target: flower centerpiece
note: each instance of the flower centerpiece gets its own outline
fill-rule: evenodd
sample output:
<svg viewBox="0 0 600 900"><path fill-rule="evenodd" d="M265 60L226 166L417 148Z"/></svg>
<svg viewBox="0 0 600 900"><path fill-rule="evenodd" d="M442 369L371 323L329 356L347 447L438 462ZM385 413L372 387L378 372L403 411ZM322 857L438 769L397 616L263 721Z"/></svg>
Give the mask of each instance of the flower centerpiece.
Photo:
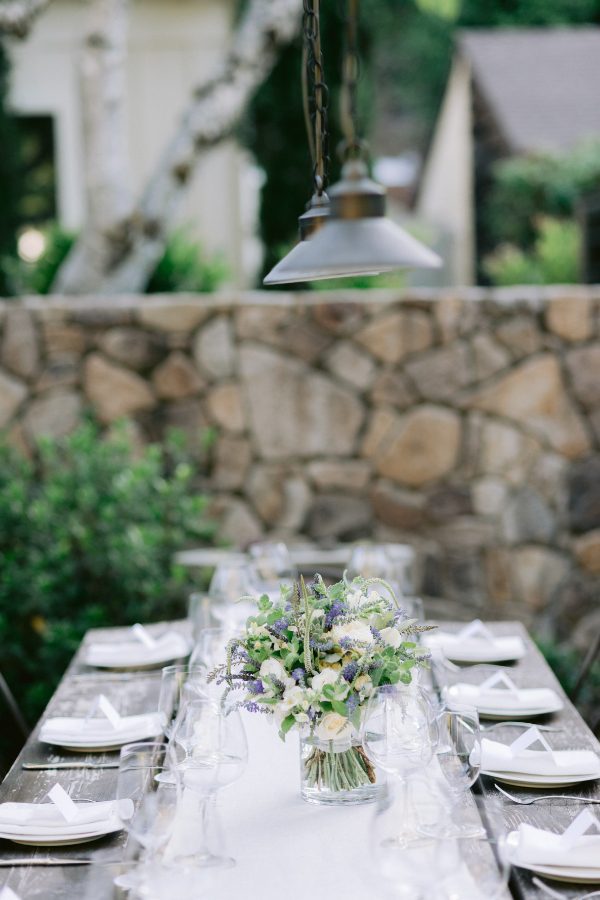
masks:
<svg viewBox="0 0 600 900"><path fill-rule="evenodd" d="M430 627L408 618L400 608L392 588L381 579L357 577L326 586L320 574L308 585L303 579L292 587L281 586L281 598L259 597L256 614L249 616L243 635L228 642L226 663L210 675L226 683L229 690L241 689L245 692L238 705L252 712L263 712L274 716L282 739L294 728L301 732L302 795L305 799L320 802L364 802L375 797L378 789L376 772L360 744L359 735L362 714L374 689L385 685L410 684L414 667L422 664L428 654L420 648L414 637Z"/></svg>

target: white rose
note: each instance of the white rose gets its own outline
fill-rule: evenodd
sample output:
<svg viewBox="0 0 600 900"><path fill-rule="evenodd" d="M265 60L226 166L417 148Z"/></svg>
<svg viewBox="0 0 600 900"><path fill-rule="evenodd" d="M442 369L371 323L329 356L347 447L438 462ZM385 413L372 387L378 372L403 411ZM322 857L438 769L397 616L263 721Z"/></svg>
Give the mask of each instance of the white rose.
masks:
<svg viewBox="0 0 600 900"><path fill-rule="evenodd" d="M355 690L359 692L361 697L368 697L372 692L372 681L370 677L366 674L361 674L354 682L354 686Z"/></svg>
<svg viewBox="0 0 600 900"><path fill-rule="evenodd" d="M339 644L342 639L348 638L354 641L372 643L373 637L367 622L358 620L336 625L331 629L331 636L335 643Z"/></svg>
<svg viewBox="0 0 600 900"><path fill-rule="evenodd" d="M359 608L364 605L368 602L367 597L359 590L353 590L348 592L346 599L347 604L351 609L355 609Z"/></svg>
<svg viewBox="0 0 600 900"><path fill-rule="evenodd" d="M315 732L318 739L324 741L341 741L350 739L352 731L351 723L344 717L336 713L329 713L324 716L316 727Z"/></svg>
<svg viewBox="0 0 600 900"><path fill-rule="evenodd" d="M399 632L394 627L386 627L379 632L385 644L394 648L397 649L402 642Z"/></svg>
<svg viewBox="0 0 600 900"><path fill-rule="evenodd" d="M331 669L327 668L313 676L311 684L312 689L317 692L321 692L323 688L326 684L332 684L337 681L339 673Z"/></svg>
<svg viewBox="0 0 600 900"><path fill-rule="evenodd" d="M294 683L293 679L291 679L286 670L280 661L272 658L264 661L261 665L259 672L260 677L263 678L269 676L273 677L280 681L286 686L295 684Z"/></svg>
<svg viewBox="0 0 600 900"><path fill-rule="evenodd" d="M298 686L286 688L282 700L276 704L274 711L275 719L279 725L284 720L294 707L306 705L304 690Z"/></svg>

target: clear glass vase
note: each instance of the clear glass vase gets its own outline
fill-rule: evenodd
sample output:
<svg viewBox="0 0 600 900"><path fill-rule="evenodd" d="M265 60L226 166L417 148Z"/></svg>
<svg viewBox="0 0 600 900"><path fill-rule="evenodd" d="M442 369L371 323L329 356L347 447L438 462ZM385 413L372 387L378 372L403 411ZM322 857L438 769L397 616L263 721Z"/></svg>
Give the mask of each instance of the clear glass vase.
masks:
<svg viewBox="0 0 600 900"><path fill-rule="evenodd" d="M366 755L358 739L351 738L346 741L322 741L307 732L300 732L300 745L301 795L306 802L336 805L348 805L369 803L378 799L385 787L384 777L381 772L377 771Z"/></svg>

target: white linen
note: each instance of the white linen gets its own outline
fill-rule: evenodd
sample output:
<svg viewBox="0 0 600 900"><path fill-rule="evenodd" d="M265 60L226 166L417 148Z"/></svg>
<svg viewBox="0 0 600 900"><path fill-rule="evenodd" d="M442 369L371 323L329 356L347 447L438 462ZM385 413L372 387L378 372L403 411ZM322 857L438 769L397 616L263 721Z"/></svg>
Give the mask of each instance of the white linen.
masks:
<svg viewBox="0 0 600 900"><path fill-rule="evenodd" d="M46 743L68 743L72 745L92 746L105 743L113 744L130 742L156 736L162 733L164 722L161 712L121 717L116 728L107 718L97 718L57 717L48 719L43 723L39 735L39 741Z"/></svg>
<svg viewBox="0 0 600 900"><path fill-rule="evenodd" d="M489 638L485 636L463 636L442 631L438 631L423 635L423 643L432 650L438 649L449 659L470 662L489 662L518 659L525 655L525 646L521 636L501 636Z"/></svg>
<svg viewBox="0 0 600 900"><path fill-rule="evenodd" d="M552 689L544 688L524 688L513 691L499 688L487 688L463 682L459 682L446 688L444 692L451 701L488 709L493 712L516 712L521 709L525 710L553 708L561 704L558 696Z"/></svg>
<svg viewBox="0 0 600 900"><path fill-rule="evenodd" d="M78 815L75 821L67 822L56 805L52 803L21 803L9 802L0 804L0 833L18 836L37 835L46 835L50 837L70 837L102 830L114 823L117 816L117 802L126 804L122 809L125 815L129 816L133 814L133 805L131 801L101 801L86 803L76 803Z"/></svg>
<svg viewBox="0 0 600 900"><path fill-rule="evenodd" d="M600 835L596 834L584 835L571 842L564 841L563 835L552 833L524 823L519 826L517 847L513 859L515 863L530 866L540 865L597 868L600 872Z"/></svg>
<svg viewBox="0 0 600 900"><path fill-rule="evenodd" d="M591 750L554 750L553 752L525 749L513 754L509 745L483 738L481 742L481 769L485 771L505 772L538 775L574 776L600 774L600 758Z"/></svg>
<svg viewBox="0 0 600 900"><path fill-rule="evenodd" d="M123 642L90 643L85 649L84 658L85 663L90 666L115 668L153 665L187 656L191 648L190 643L186 637L176 632L170 631L158 638L151 647L138 640L134 640Z"/></svg>

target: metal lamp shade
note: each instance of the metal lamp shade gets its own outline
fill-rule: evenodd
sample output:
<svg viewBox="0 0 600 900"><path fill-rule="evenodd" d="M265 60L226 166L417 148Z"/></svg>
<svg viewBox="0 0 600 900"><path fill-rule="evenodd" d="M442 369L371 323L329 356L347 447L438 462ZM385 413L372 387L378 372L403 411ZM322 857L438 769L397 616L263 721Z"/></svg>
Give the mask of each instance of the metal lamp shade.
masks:
<svg viewBox="0 0 600 900"><path fill-rule="evenodd" d="M385 190L367 177L366 169L362 161L352 161L344 166L341 181L330 190L331 211L321 227L307 239L300 242L274 267L264 280L265 285L329 279L357 275L372 275L404 268L437 268L443 263L440 257L385 216Z"/></svg>

